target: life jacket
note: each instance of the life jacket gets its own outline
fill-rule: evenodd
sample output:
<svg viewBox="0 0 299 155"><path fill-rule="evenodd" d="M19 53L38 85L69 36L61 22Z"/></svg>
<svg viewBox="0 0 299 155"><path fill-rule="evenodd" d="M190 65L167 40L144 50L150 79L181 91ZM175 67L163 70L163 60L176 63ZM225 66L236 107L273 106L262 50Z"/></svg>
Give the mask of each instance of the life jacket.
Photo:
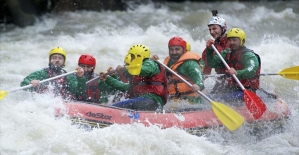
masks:
<svg viewBox="0 0 299 155"><path fill-rule="evenodd" d="M69 90L70 89L66 82L66 76L64 76L50 81L50 82L54 87L54 92L55 96L60 96L65 99L73 99L75 98L74 94L73 96ZM49 68L44 68L44 69L47 73L48 74L48 78L55 77L55 76L67 73L64 69L62 69L58 71L53 70L48 67ZM46 89L48 89L48 87L43 88Z"/></svg>
<svg viewBox="0 0 299 155"><path fill-rule="evenodd" d="M226 37L222 37L217 41L215 41L215 44L214 44L217 50L221 53L224 49L228 48L227 39ZM206 49L205 49L202 54L202 60L204 61L205 65L204 69L203 70L204 75L211 74L211 72L212 68L209 67L207 63L206 52L207 52ZM225 72L225 68L215 68L215 72L218 74L224 74ZM214 55L216 55L216 52L214 52Z"/></svg>
<svg viewBox="0 0 299 155"><path fill-rule="evenodd" d="M130 82L132 86L129 91L128 93L128 97L131 98L137 97L144 94L152 93L162 97L164 104L164 106L167 102L168 95L167 90L167 79L165 70L164 66L163 66L159 64L160 71L161 72L151 77L137 76L132 76L130 80Z"/></svg>
<svg viewBox="0 0 299 155"><path fill-rule="evenodd" d="M100 103L101 93L101 92L98 87L98 80L96 79L92 81L91 80L88 84L87 82L86 88L86 92L84 96L81 96L81 95L77 97L77 100L89 102ZM87 79L90 80L94 78L94 77L98 76L98 75L94 73Z"/></svg>
<svg viewBox="0 0 299 155"><path fill-rule="evenodd" d="M254 91L258 89L259 87L260 80L259 79L260 76L261 62L259 55L255 53L251 50L244 47L244 48L240 50L235 52L232 55L232 52L228 52L225 58L226 61L228 65L236 70L239 70L244 69L244 65L241 60L242 55L246 52L251 52L255 54L258 58L259 64L259 66L256 72L254 77L246 79L239 79L243 86L248 89L254 90ZM229 87L239 87L238 83L230 76L229 78L226 78L227 83Z"/></svg>
<svg viewBox="0 0 299 155"><path fill-rule="evenodd" d="M131 75L129 75L124 71L126 70L121 70L119 74L119 77L122 82L127 83L130 76Z"/></svg>
<svg viewBox="0 0 299 155"><path fill-rule="evenodd" d="M184 96L198 97L199 95L198 93L193 91L191 87L189 86L183 81L176 76L172 74L169 74L168 79L169 79L168 86L169 84L168 89L169 94L171 97L180 98ZM177 68L187 60L196 60L199 64L200 56L194 53L190 52L187 52L183 54L178 61L173 64L170 68L191 84L193 85L194 83L193 81L181 75L177 72ZM166 64L167 65L170 59L170 56L169 56L164 60L164 64Z"/></svg>

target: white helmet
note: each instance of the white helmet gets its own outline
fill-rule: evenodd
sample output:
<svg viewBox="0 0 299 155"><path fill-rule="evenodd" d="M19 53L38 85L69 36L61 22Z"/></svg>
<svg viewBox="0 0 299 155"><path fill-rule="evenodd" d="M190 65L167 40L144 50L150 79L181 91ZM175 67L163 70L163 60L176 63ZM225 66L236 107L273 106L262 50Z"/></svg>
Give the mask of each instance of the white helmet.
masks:
<svg viewBox="0 0 299 155"><path fill-rule="evenodd" d="M214 24L220 25L222 27L226 27L226 22L222 17L214 16L212 17L211 17L209 22L208 25L208 26Z"/></svg>
<svg viewBox="0 0 299 155"><path fill-rule="evenodd" d="M212 15L213 15L210 19L209 24L208 22L208 26L214 24L220 25L222 28L225 27L226 27L226 22L224 18L220 17L217 16L218 12L217 10L212 10Z"/></svg>

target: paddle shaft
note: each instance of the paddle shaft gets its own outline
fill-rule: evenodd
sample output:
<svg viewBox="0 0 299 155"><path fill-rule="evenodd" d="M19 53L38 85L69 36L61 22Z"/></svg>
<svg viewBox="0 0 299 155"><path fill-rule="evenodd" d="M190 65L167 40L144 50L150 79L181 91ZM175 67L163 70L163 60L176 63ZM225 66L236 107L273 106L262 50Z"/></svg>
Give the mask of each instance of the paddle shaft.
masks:
<svg viewBox="0 0 299 155"><path fill-rule="evenodd" d="M221 60L226 67L227 69L231 69L230 68L219 52L213 44L212 45L212 46L214 50ZM245 90L244 86L242 84L236 76L234 73L233 75L232 75L236 82L238 83L242 90Z"/></svg>
<svg viewBox="0 0 299 155"><path fill-rule="evenodd" d="M173 74L183 81L184 82L189 86L192 87L192 85L187 81L171 69L163 63L158 60L156 61L161 64L163 66ZM205 94L198 90L197 92L206 99L211 102L213 101L207 96Z"/></svg>
<svg viewBox="0 0 299 155"><path fill-rule="evenodd" d="M90 82L95 80L99 78L101 76L97 76L93 78L86 82L86 84L90 83ZM104 74L105 75L109 75L118 73L114 70L112 71L110 71Z"/></svg>
<svg viewBox="0 0 299 155"><path fill-rule="evenodd" d="M213 74L209 75L203 75L206 77L214 77L223 76L226 74L216 74L212 75ZM262 76L275 75L280 75L277 73L261 73L260 75ZM292 73L295 74L297 73Z"/></svg>
<svg viewBox="0 0 299 155"><path fill-rule="evenodd" d="M42 83L50 81L58 78L63 77L67 75L72 74L78 71L73 71L71 72L70 72L63 74L50 78L40 81L39 83ZM30 84L28 85L14 89L9 91L9 92L13 92L19 90L30 88L34 85Z"/></svg>

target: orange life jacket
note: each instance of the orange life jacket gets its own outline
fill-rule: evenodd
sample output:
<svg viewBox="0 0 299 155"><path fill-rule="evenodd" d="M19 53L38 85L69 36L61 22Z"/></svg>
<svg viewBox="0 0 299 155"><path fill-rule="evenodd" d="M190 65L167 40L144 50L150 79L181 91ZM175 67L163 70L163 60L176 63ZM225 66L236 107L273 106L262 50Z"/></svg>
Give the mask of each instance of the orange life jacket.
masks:
<svg viewBox="0 0 299 155"><path fill-rule="evenodd" d="M169 84L168 89L169 95L174 97L179 98L184 96L188 96L197 97L200 95L198 93L193 91L191 87L187 85L184 81L181 80L176 76L172 74L170 74L168 80L169 78L168 86ZM178 61L173 64L170 68L191 84L193 85L194 83L193 81L181 75L177 72L177 68L187 60L196 60L198 63L201 58L200 56L192 52L187 52L183 54ZM167 65L170 59L170 56L169 56L164 60L164 64L166 64Z"/></svg>

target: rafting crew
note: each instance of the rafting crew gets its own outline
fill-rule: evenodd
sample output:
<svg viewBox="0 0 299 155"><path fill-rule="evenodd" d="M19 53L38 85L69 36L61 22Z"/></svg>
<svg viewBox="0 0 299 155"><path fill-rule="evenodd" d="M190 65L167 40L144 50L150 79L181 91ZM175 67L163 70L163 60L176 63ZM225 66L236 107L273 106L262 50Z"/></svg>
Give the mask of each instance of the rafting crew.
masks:
<svg viewBox="0 0 299 155"><path fill-rule="evenodd" d="M226 76L221 76L221 85L217 89L213 90L220 98L226 101L230 101L239 100L243 101L243 97L244 95L243 91L237 82L232 78L233 73L240 81L245 88L250 90L254 92L259 88L260 78L261 61L259 55L254 52L253 50L249 49L244 46L246 39L246 34L242 29L238 28L233 28L228 31L227 35L227 39L228 47L220 53L222 57L227 63L230 69L226 69L226 67L221 60L218 55L214 55L214 50L211 46L216 43L213 39L209 39L206 43L207 49L206 48L207 54L207 62L208 66L221 70L225 70Z"/></svg>
<svg viewBox="0 0 299 155"><path fill-rule="evenodd" d="M170 39L168 43L168 51L169 55L164 60L164 64L168 66L172 70L181 76L190 83L192 84L192 87L189 86L184 82L167 70L166 72L168 79L168 91L170 99L179 99L186 100L190 103L200 103L201 99L200 94L197 93L198 90L203 91L204 89L203 78L202 67L203 69L203 64L201 60L201 57L197 54L187 50L187 47L190 51L191 45L182 38L177 36ZM153 55L151 59L155 60L159 60L159 57L157 55Z"/></svg>
<svg viewBox="0 0 299 155"><path fill-rule="evenodd" d="M40 84L40 81L43 80L60 75L66 74L67 72L63 69L65 66L66 57L66 53L65 50L60 47L54 47L49 53L49 62L48 67L42 69L34 72L30 74L24 78L20 85L25 86L30 84L33 86L29 90L39 93L44 93L44 92L49 90L49 86L52 85L54 86L53 91L55 95L56 96L60 96L65 99L75 99L77 95L80 95L86 88L86 82L84 76L84 71L81 67L77 67L76 70L77 70L76 75L72 74L65 76Z"/></svg>
<svg viewBox="0 0 299 155"><path fill-rule="evenodd" d="M211 68L215 68L216 73L227 75L219 77L210 95L216 94L221 99L225 101L243 100L244 93L238 84L231 75L235 74L241 81L244 87L254 92L259 88L259 79L261 64L259 56L251 50L244 46L246 38L245 32L239 28L232 28L225 35L226 29L226 24L224 19L213 14L208 26L213 39L206 40L206 48L203 53L204 60L197 54L191 51L191 45L180 36L172 37L168 42L168 55L164 60L163 64L172 70L166 70L162 65L158 63L159 57L154 54L150 59L150 51L147 46L140 44L136 44L130 47L124 61L125 65L119 65L115 70L111 67L108 68L107 73L102 72L95 74L96 61L95 57L89 54L83 54L79 57L78 62L77 73L59 78L46 83L40 84L38 81L66 73L64 69L66 57L66 52L60 47L53 48L49 54L49 67L43 69L30 74L21 82L21 86L32 84L33 88L29 90L41 93L47 90L49 83L54 84L54 92L56 96L61 96L65 99L70 99L100 104L109 102L108 97L117 90L123 92L128 100L123 100L119 102L113 101L113 106L137 110L156 110L163 107L168 100L178 101L179 100L186 101L191 104L202 103L202 99L198 91L206 93L203 81L204 79L203 72L211 74ZM212 44L215 47L231 68L227 69L212 47ZM187 81L182 80L171 72L173 71Z"/></svg>

